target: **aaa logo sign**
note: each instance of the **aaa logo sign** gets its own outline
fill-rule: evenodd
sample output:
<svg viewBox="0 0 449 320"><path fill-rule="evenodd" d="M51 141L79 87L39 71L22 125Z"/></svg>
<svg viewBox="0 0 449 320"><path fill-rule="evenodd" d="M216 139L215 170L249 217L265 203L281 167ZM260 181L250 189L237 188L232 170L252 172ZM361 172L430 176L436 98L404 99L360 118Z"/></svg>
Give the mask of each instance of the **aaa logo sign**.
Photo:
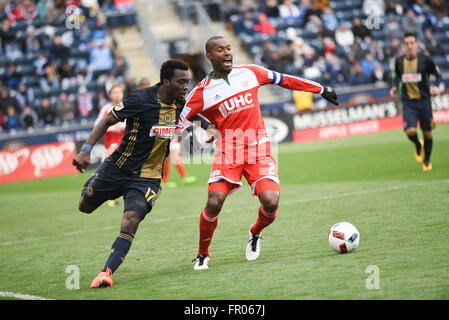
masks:
<svg viewBox="0 0 449 320"><path fill-rule="evenodd" d="M76 169L71 163L76 151L74 142L70 142L46 144L21 148L13 151L4 150L0 151L0 184L7 183L61 175L75 173Z"/></svg>

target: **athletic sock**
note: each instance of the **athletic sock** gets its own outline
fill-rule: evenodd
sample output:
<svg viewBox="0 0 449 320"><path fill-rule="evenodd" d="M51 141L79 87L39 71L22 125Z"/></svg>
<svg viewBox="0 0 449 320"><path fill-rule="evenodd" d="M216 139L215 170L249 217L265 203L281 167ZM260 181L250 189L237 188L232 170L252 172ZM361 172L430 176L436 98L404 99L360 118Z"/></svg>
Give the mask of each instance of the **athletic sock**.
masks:
<svg viewBox="0 0 449 320"><path fill-rule="evenodd" d="M433 138L427 139L425 137L424 142L424 162L426 163L430 162L430 156L432 151L433 145Z"/></svg>
<svg viewBox="0 0 449 320"><path fill-rule="evenodd" d="M168 157L167 157L164 162L163 170L163 174L162 183L167 183L169 177L170 169L170 163Z"/></svg>
<svg viewBox="0 0 449 320"><path fill-rule="evenodd" d="M418 155L420 155L422 151L421 148L421 144L418 138L418 135L415 133L413 136L407 135L408 137L415 145L416 150Z"/></svg>
<svg viewBox="0 0 449 320"><path fill-rule="evenodd" d="M124 231L120 231L120 233L114 242L111 248L111 252L109 257L104 267L103 272L108 268L114 273L115 271L120 265L124 260L131 246L134 236L133 234Z"/></svg>
<svg viewBox="0 0 449 320"><path fill-rule="evenodd" d="M213 216L207 213L206 208L204 208L201 213L199 227L200 231L199 242L199 249L198 254L206 254L208 257L209 255L208 249L212 240L213 234L217 226L218 220L218 215Z"/></svg>
<svg viewBox="0 0 449 320"><path fill-rule="evenodd" d="M251 226L250 231L253 234L260 234L262 230L272 223L275 220L278 210L277 208L275 212L269 212L264 209L262 205L259 208L257 221Z"/></svg>
<svg viewBox="0 0 449 320"><path fill-rule="evenodd" d="M187 175L185 168L183 164L184 163L179 163L175 164L175 165L180 175L181 179L184 179Z"/></svg>

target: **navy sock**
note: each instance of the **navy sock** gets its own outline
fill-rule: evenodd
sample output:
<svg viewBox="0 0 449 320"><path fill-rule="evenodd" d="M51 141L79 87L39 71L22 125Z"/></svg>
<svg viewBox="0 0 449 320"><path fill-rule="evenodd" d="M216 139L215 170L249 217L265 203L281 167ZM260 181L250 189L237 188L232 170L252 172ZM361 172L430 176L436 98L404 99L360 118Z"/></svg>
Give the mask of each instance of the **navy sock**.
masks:
<svg viewBox="0 0 449 320"><path fill-rule="evenodd" d="M414 134L413 136L407 135L408 137L415 145L416 150L418 155L420 155L422 150L421 149L421 144L418 138L418 136L415 132L415 136Z"/></svg>
<svg viewBox="0 0 449 320"><path fill-rule="evenodd" d="M133 234L122 231L121 230L119 235L114 242L111 248L111 252L109 257L104 267L103 272L108 268L114 273L124 260L131 246L134 236Z"/></svg>
<svg viewBox="0 0 449 320"><path fill-rule="evenodd" d="M426 163L430 161L430 156L432 151L433 143L433 138L429 138L431 139L424 139L424 162L426 162Z"/></svg>

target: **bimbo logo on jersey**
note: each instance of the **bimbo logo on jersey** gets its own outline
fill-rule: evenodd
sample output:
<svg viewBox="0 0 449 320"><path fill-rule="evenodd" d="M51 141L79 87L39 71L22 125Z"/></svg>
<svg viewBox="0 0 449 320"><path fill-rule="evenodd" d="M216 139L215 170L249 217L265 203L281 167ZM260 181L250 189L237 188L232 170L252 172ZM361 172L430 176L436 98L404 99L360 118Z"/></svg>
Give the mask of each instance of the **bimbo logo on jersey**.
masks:
<svg viewBox="0 0 449 320"><path fill-rule="evenodd" d="M248 92L248 93L241 94L237 96L232 97L222 102L218 108L218 109L223 116L223 117L227 117L226 116L245 109L250 108L254 106L254 102L252 96L252 94Z"/></svg>
<svg viewBox="0 0 449 320"><path fill-rule="evenodd" d="M174 125L155 125L151 128L150 133L150 137L156 136L162 138L169 138L169 139L173 138L175 129L177 127Z"/></svg>

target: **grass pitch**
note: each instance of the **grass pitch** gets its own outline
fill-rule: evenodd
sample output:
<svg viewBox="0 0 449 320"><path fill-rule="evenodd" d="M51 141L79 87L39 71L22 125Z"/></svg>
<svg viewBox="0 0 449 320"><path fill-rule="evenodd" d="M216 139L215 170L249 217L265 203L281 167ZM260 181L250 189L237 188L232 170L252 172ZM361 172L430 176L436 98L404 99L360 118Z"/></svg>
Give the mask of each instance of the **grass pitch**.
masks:
<svg viewBox="0 0 449 320"><path fill-rule="evenodd" d="M257 217L258 201L252 197L245 180L243 188L229 197L223 208L210 250L211 256L210 269L202 272L194 271L192 261L197 251L199 214L205 203L210 165L187 165L188 174L199 177L194 185L163 190L151 214L141 224L126 260L113 276L114 288L89 289L90 282L103 267L113 241L118 235L123 205L111 208L104 205L90 215L78 212L77 205L82 186L88 177L88 173L0 186L0 253L0 291L26 294L52 299L171 299L180 300L203 299L289 299L449 299L449 276L447 267L449 254L449 124L439 126L434 132L433 170L425 173L413 158L413 147L401 130L297 145L287 144L279 145L277 158L281 183L280 209L276 221L263 232L261 257L256 261L246 262L245 255L248 229ZM359 229L361 236L359 248L351 254L337 255L327 245L327 232L332 225L341 221L351 222ZM72 283L70 265L79 269L80 289L68 289L65 282ZM373 265L378 271L378 288L369 289ZM176 170L172 166L171 179L180 181Z"/></svg>

